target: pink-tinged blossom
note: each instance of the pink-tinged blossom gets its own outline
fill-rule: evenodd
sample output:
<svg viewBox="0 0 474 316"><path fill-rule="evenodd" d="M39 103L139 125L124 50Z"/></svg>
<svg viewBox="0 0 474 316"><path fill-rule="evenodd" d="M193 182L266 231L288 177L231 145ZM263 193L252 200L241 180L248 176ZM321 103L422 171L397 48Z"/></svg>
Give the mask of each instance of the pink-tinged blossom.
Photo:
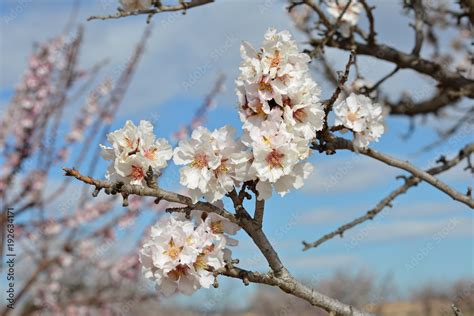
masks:
<svg viewBox="0 0 474 316"><path fill-rule="evenodd" d="M235 130L229 126L225 126L212 132L202 127L195 129L192 134L190 139L180 141L179 145L174 152L174 162L178 165L184 165L180 171L180 183L189 189L191 196L195 202L203 195L209 202L214 202L220 199L246 179L250 154L245 147L240 141L235 139Z"/></svg>
<svg viewBox="0 0 474 316"><path fill-rule="evenodd" d="M167 166L167 162L172 156L172 149L168 142L164 139L155 139L153 132L153 126L150 122L142 120L137 128L131 121L127 121L123 128L109 134L107 138L112 147L108 147L101 145L103 158L111 161L105 177L112 182L120 181L128 184L139 185L145 185L145 180L146 172L150 166L157 175L159 171Z"/></svg>
<svg viewBox="0 0 474 316"><path fill-rule="evenodd" d="M208 288L214 283L214 277L209 269L218 269L224 267L226 257L230 259L230 251L226 247L227 243L226 230L235 233L235 227L229 226L228 220L217 215L210 217L210 214L199 212L191 217L196 220L187 219L183 214L175 213L164 217L152 227L149 239L145 241L140 252L140 260L145 278L155 281L158 292L166 296L178 293L190 295L200 288Z"/></svg>
<svg viewBox="0 0 474 316"><path fill-rule="evenodd" d="M281 110L282 116L286 112L285 118L289 126L296 127L295 131L308 139L313 138L317 130L322 130L324 114L319 99L320 89L310 76L308 66L310 59L308 55L300 52L290 33L286 31L278 32L271 27L266 33L261 49L258 51L245 41L241 47L241 55L243 60L240 67L240 74L236 82L236 91L238 98L240 118L244 124L244 129L249 129L253 126L258 126L267 119L272 110L276 108Z"/></svg>
<svg viewBox="0 0 474 316"><path fill-rule="evenodd" d="M360 148L366 148L371 141L377 141L385 131L384 122L384 110L381 104L373 103L371 99L363 95L358 95L351 93L348 97L334 106L335 120L335 126L342 126L354 132L354 144Z"/></svg>
<svg viewBox="0 0 474 316"><path fill-rule="evenodd" d="M240 75L236 81L239 110L239 114L243 124L244 134L243 143L251 149L253 157L247 178L257 180L258 199L264 199L270 197L273 189L283 196L291 189L301 187L303 179L307 177L311 169L309 164L305 162L310 153L309 143L316 137L316 132L323 129L325 114L319 98L321 92L319 87L310 76L308 66L310 59L308 55L300 52L290 33L286 31L278 32L271 27L265 34L261 48L257 51L248 43L244 42L241 47L241 55L243 60L240 67Z"/></svg>

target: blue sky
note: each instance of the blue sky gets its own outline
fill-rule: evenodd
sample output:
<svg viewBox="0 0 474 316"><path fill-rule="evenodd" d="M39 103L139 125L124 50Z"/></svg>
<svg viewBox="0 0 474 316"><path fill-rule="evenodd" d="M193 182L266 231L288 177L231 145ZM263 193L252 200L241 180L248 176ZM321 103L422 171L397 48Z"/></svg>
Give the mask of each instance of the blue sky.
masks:
<svg viewBox="0 0 474 316"><path fill-rule="evenodd" d="M328 242L316 249L302 252L302 240L312 241L372 208L392 190L402 183L394 178L403 172L351 153L339 152L333 157L314 153L311 159L316 170L303 189L284 198L274 196L267 204L264 228L280 253L282 259L295 274L306 278L328 276L336 269L354 270L365 269L381 275L392 273L398 285L408 289L431 280L443 282L463 277L473 277L473 222L472 211L426 184L421 184L396 200L393 206L377 219ZM187 123L221 71L227 75L226 91L217 98L218 106L210 112L206 126L211 129L230 124L239 129L240 123L234 107L236 101L232 83L238 72L240 41L247 40L258 46L266 29L271 26L291 30L304 48L303 37L293 27L281 1L224 1L190 10L186 16L179 14L155 16L153 35L113 127L120 128L127 118L137 122L141 119L155 120L155 133L162 137L168 137L181 125ZM25 67L25 62L34 42L53 37L65 24L73 1L18 1L8 0L1 3L0 111L4 109ZM145 25L145 17L139 17L117 20L85 22L86 16L113 12L117 1L83 1L78 20L85 23L85 42L80 58L82 66L89 67L99 60L110 58L104 75L113 75L130 54ZM463 135L428 153L416 155L417 147L436 139L436 129L449 122L420 124L413 137L407 140L400 138L408 129L408 119L398 118L388 120L388 132L373 147L424 168L436 157L442 154L452 155L466 143L473 140L473 126L469 126ZM405 17L401 16L398 1L374 1L377 6L379 37L389 44L407 50L411 48L412 34ZM385 85L393 96L408 89L421 98L429 96L433 83L430 79L417 77L405 70ZM248 238L242 235L240 246L233 251L243 267L263 270L267 266ZM360 58L360 68L365 77L373 82L392 69L392 65L367 58ZM474 182L471 175L462 172L462 166L445 174L442 179L462 191ZM171 189L177 189L178 169L172 166L161 183ZM340 70L348 54L330 50L330 58ZM323 89L323 97L332 92L316 70L314 76ZM57 169L51 173L52 181L60 181L63 173ZM326 185L331 178L335 185ZM66 132L67 122L61 129ZM145 217L138 224L147 222Z"/></svg>

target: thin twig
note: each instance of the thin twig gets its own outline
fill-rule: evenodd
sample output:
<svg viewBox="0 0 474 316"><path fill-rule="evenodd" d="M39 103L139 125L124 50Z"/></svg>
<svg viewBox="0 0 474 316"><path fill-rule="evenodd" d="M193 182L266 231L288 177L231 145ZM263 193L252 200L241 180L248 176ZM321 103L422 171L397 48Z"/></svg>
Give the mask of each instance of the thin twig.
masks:
<svg viewBox="0 0 474 316"><path fill-rule="evenodd" d="M98 20L117 19L127 17L129 16L146 15L148 16L147 23L149 23L152 16L159 13L168 12L182 11L184 13L189 9L207 4L214 2L214 0L193 0L188 2L182 2L178 5L170 6L161 5L155 8L143 10L138 10L126 12L121 10L116 13L112 15L96 16L92 16L87 19L88 21L93 20L100 19Z"/></svg>
<svg viewBox="0 0 474 316"><path fill-rule="evenodd" d="M236 221L235 217L229 212L210 203L201 202L193 203L191 198L180 194L167 191L160 188L150 188L133 185L126 185L118 183L112 183L95 179L91 177L80 174L80 172L74 169L67 168L63 168L65 175L73 177L85 183L93 186L98 190L104 189L107 194L112 194L125 193L129 195L147 196L151 197L160 198L167 201L182 204L193 208L193 209L216 213L235 223Z"/></svg>
<svg viewBox="0 0 474 316"><path fill-rule="evenodd" d="M367 3L366 0L359 0L363 7L366 12L367 18L369 22L369 34L367 40L368 44L372 46L373 45L375 45L375 37L377 33L376 34L375 27L375 20L372 12L373 8L374 7L370 7Z"/></svg>
<svg viewBox="0 0 474 316"><path fill-rule="evenodd" d="M334 231L325 235L314 242L310 243L303 241L304 248L303 250L305 251L311 248L315 248L327 241L337 236L343 237L343 234L348 230L360 224L372 219L384 209L388 206L391 206L391 202L400 195L408 191L411 187L415 186L421 182L420 178L412 176L405 180L405 183L393 191L376 205L376 207L370 210L364 215L355 219L348 223L341 226ZM455 157L450 160L442 160L442 165L431 168L425 172L431 175L436 175L448 170L470 156L474 151L474 142L464 147Z"/></svg>
<svg viewBox="0 0 474 316"><path fill-rule="evenodd" d="M328 142L332 149L344 149L353 151L353 152L362 154L380 161L386 164L406 171L410 173L414 176L430 184L434 187L445 193L453 199L462 203L473 209L474 207L474 200L468 196L457 191L427 172L417 168L407 161L402 161L393 157L370 148L358 148L350 141L346 139L338 137L329 136L326 137L325 141ZM469 145L470 146L474 147L474 143Z"/></svg>
<svg viewBox="0 0 474 316"><path fill-rule="evenodd" d="M412 6L415 13L415 23L413 27L414 27L415 33L415 43L414 47L412 51L412 55L419 56L423 45L424 37L423 30L424 22L423 18L425 14L421 0L413 0L412 2Z"/></svg>

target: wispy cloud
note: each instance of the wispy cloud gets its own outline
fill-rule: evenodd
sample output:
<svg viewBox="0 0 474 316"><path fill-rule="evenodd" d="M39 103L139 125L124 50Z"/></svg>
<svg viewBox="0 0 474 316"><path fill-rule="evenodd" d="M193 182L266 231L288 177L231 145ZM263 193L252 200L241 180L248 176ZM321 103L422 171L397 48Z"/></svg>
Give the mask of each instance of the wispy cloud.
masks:
<svg viewBox="0 0 474 316"><path fill-rule="evenodd" d="M257 44L261 42L262 35L269 26L294 30L281 2L275 1L260 1L256 6L254 2L240 1L219 1L209 5L191 10L184 16L180 12L156 15L153 21L153 32L142 61L125 101L134 105L127 107L134 111L147 109L152 110L165 101L179 94L200 97L206 94L219 72L226 72L230 82L237 74L240 61L239 45L242 40L247 40ZM33 43L57 35L66 24L71 5L33 2L29 2L25 8L8 23L2 22L2 42L11 44L2 46L2 57L1 61L2 75L0 80L1 86L13 88L23 71ZM85 40L80 62L86 67L104 58L110 58L110 68L105 72L109 75L127 60L140 36L145 24L146 17L135 17L118 20L85 22ZM83 2L78 20L82 22L90 15L111 12L119 5L117 1L106 8L100 3L94 4ZM233 104L235 99L233 89L227 89L224 101L228 104ZM125 109L122 114L128 114Z"/></svg>
<svg viewBox="0 0 474 316"><path fill-rule="evenodd" d="M379 223L372 225L361 226L346 234L348 240L358 240L358 242L385 242L391 240L399 240L411 238L417 238L428 237L434 234L441 233L454 221L455 225L453 229L450 229L449 234L445 237L465 237L474 236L473 227L474 224L472 219L453 217L452 218L433 221L419 220L421 221L400 221L389 223ZM357 238L363 233L364 238Z"/></svg>
<svg viewBox="0 0 474 316"><path fill-rule="evenodd" d="M413 202L405 203L394 206L390 213L395 217L408 217L413 218L417 217L428 218L435 216L450 216L455 215L457 211L462 212L466 212L460 204L456 202L424 201L419 202Z"/></svg>
<svg viewBox="0 0 474 316"><path fill-rule="evenodd" d="M306 212L299 217L297 224L300 225L319 225L342 222L348 219L355 214L354 210L338 210L331 208L323 208L321 209L316 209Z"/></svg>
<svg viewBox="0 0 474 316"><path fill-rule="evenodd" d="M315 165L315 170L305 184L303 190L309 193L337 194L349 192L358 192L377 185L393 180L396 175L402 173L394 168L358 155L354 155L346 160L338 159L319 162Z"/></svg>
<svg viewBox="0 0 474 316"><path fill-rule="evenodd" d="M467 163L461 163L455 167L440 176L440 179L447 182L464 183L467 185L473 186L474 184L474 178L472 173L468 170L464 170L465 167Z"/></svg>

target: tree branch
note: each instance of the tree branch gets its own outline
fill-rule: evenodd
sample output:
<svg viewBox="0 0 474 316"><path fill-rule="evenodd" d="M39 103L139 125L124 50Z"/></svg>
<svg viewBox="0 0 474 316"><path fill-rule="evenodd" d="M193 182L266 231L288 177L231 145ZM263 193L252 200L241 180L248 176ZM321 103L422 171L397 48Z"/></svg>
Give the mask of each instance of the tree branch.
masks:
<svg viewBox="0 0 474 316"><path fill-rule="evenodd" d="M391 202L400 195L408 191L411 187L415 186L421 182L421 179L414 176L412 176L405 180L405 183L393 191L376 205L376 207L370 210L364 215L355 219L348 223L341 226L334 231L325 235L314 242L309 243L304 241L303 242L304 247L303 252L311 248L315 248L327 241L339 235L339 236L343 237L344 232L360 224L372 219L384 209L388 206L391 207ZM442 165L431 168L426 171L427 174L434 175L439 174L450 169L458 164L463 160L469 157L474 151L474 142L464 147L455 157L449 160L439 159Z"/></svg>
<svg viewBox="0 0 474 316"><path fill-rule="evenodd" d="M258 200L256 197L255 208L254 219L255 221L258 225L262 226L263 221L265 204L265 200Z"/></svg>
<svg viewBox="0 0 474 316"><path fill-rule="evenodd" d="M232 267L216 271L216 273L222 275L234 278L242 279L245 282L249 282L269 285L278 287L285 292L306 300L314 306L318 306L335 315L345 315L360 316L364 315L368 316L369 314L358 310L349 305L345 305L337 300L315 291L311 288L303 284L289 275L278 277L270 273L265 274L244 270L237 267Z"/></svg>
<svg viewBox="0 0 474 316"><path fill-rule="evenodd" d="M319 17L321 22L325 25L328 30L332 29L333 28L331 23L319 6L312 0L304 0L301 2L305 4L308 6L312 9L317 13Z"/></svg>
<svg viewBox="0 0 474 316"><path fill-rule="evenodd" d="M425 14L421 0L413 0L412 3L412 7L415 13L415 23L413 27L415 31L415 42L413 50L412 49L412 54L416 56L419 56L423 45L424 37L423 31L424 21L424 14Z"/></svg>
<svg viewBox="0 0 474 316"><path fill-rule="evenodd" d="M367 40L368 44L372 46L373 45L375 45L375 37L377 33L376 34L375 27L375 20L372 12L373 8L372 6L372 8L367 4L366 0L359 0L363 7L366 12L367 17L369 24L369 34Z"/></svg>
<svg viewBox="0 0 474 316"><path fill-rule="evenodd" d="M192 0L188 2L181 1L180 5L169 5L171 6L164 5L160 5L155 8L151 9L131 11L129 12L123 11L119 11L115 14L111 15L99 16L92 16L87 19L87 21L99 19L99 20L116 19L131 16L144 15L148 15L147 23L149 23L150 19L156 14L164 12L168 12L183 11L183 14L185 14L186 10L203 5L214 2L214 0Z"/></svg>
<svg viewBox="0 0 474 316"><path fill-rule="evenodd" d="M357 55L367 55L396 64L400 68L408 68L429 76L437 80L445 87L453 87L457 89L463 87L469 91L465 95L474 99L474 80L469 79L462 76L457 73L446 70L440 65L431 61L424 59L412 54L403 53L392 47L382 44L378 44L372 46L347 39L335 39L331 38L326 41L326 46L347 50L354 50ZM320 47L322 40L315 39L311 39L310 44L315 48Z"/></svg>
<svg viewBox="0 0 474 316"><path fill-rule="evenodd" d="M101 189L105 190L106 194L115 194L119 193L123 194L145 196L153 197L176 203L182 204L193 208L194 209L218 214L235 223L237 222L235 216L229 212L210 203L202 202L193 203L191 198L177 193L167 191L160 188L149 188L133 185L126 185L119 183L113 184L109 182L98 180L88 176L81 175L78 170L67 168L63 168L66 176L71 176L87 184L94 186L96 188L93 194L97 195Z"/></svg>
<svg viewBox="0 0 474 316"><path fill-rule="evenodd" d="M439 90L438 93L431 98L420 102L416 103L410 100L404 100L397 103L393 103L387 100L385 103L391 107L390 114L395 115L415 116L415 115L432 113L436 114L442 109L446 106L458 102L465 95L466 91L461 91L455 90L448 89L444 90Z"/></svg>
<svg viewBox="0 0 474 316"><path fill-rule="evenodd" d="M249 214L243 206L243 201L238 195L235 190L228 194L232 201L238 217L240 221L240 225L247 233L252 239L257 246L261 251L268 263L274 274L277 276L283 275L288 273L284 267L278 255L263 232L261 226L257 222L253 220Z"/></svg>
<svg viewBox="0 0 474 316"><path fill-rule="evenodd" d="M350 141L346 139L330 135L326 135L324 140L327 142L322 148L313 142L312 148L323 151L329 148L333 151L337 149L345 149L353 151L353 152L362 154L380 161L391 166L404 170L410 173L414 176L430 184L434 187L445 193L452 198L466 205L472 209L474 209L474 200L467 195L461 194L440 180L425 171L418 169L407 161L402 161L388 155L369 148L358 148ZM469 145L474 147L474 144Z"/></svg>
<svg viewBox="0 0 474 316"><path fill-rule="evenodd" d="M261 283L276 286L286 292L302 299L329 312L335 313L338 315L370 315L357 310L349 305L344 304L335 299L326 296L304 285L292 277L288 271L283 265L280 259L262 230L261 226L253 219L250 216L243 206L243 198L238 195L235 189L227 195L233 200L237 217L227 211L209 203L203 202L193 203L189 197L157 188L148 188L131 185L126 185L119 183L114 184L104 181L97 180L91 177L82 175L76 170L67 168L63 168L66 176L71 176L89 185L95 186L95 196L102 188L108 194L120 194L147 196L159 198L168 201L186 205L194 209L201 210L218 214L240 225L252 239L265 257L272 270L269 274L262 274L254 273L235 268L229 268L221 273L231 277L235 277L252 282Z"/></svg>

